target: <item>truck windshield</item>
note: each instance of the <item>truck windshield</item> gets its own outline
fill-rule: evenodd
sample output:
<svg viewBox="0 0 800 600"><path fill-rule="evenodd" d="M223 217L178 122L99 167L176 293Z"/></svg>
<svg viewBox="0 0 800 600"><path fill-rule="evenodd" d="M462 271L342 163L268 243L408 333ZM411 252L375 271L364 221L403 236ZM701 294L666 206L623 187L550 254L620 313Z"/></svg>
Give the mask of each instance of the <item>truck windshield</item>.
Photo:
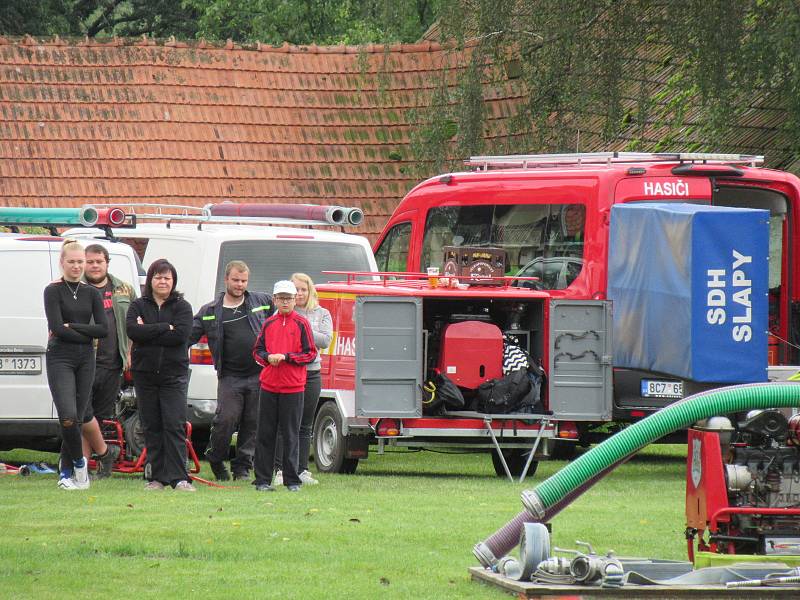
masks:
<svg viewBox="0 0 800 600"><path fill-rule="evenodd" d="M367 252L364 247L356 244L305 240L248 240L224 242L221 247L217 272L216 292L224 291L224 269L230 260L243 260L250 268L248 290L271 292L275 281L287 279L295 272L302 272L308 274L316 284L345 279L345 276L323 275L322 271L371 271L370 264Z"/></svg>
<svg viewBox="0 0 800 600"><path fill-rule="evenodd" d="M495 247L506 251L506 275L539 277L536 287L544 289L562 289L567 287L581 271L583 260L585 206L581 204L528 204L494 205L485 204L472 206L449 206L430 209L426 218L420 269L424 271L427 266L442 266L444 246Z"/></svg>

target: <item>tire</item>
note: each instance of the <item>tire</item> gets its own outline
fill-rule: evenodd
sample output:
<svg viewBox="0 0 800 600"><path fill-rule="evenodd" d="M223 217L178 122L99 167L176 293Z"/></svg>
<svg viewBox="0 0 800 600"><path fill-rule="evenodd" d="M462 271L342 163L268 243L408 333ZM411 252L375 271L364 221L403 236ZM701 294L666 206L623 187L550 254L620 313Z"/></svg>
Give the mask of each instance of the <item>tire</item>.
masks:
<svg viewBox="0 0 800 600"><path fill-rule="evenodd" d="M346 437L342 435L342 419L335 401L326 401L319 409L315 418L313 431L314 461L319 472L326 473L335 473L350 474L354 473L358 465L358 459L346 458Z"/></svg>
<svg viewBox="0 0 800 600"><path fill-rule="evenodd" d="M123 420L122 424L126 447L126 458L132 459L141 455L145 447L144 435L139 417L138 410Z"/></svg>
<svg viewBox="0 0 800 600"><path fill-rule="evenodd" d="M554 460L562 460L571 461L576 455L578 443L574 442L567 442L555 440L550 451L550 458Z"/></svg>
<svg viewBox="0 0 800 600"><path fill-rule="evenodd" d="M525 466L529 452L528 450L515 448L513 449L507 449L503 450L503 455L505 459L512 476L516 478L520 477ZM499 477L507 478L506 473L497 451L493 449L491 452L492 461L496 475ZM533 460L529 467L526 477L534 476L538 466L538 461Z"/></svg>

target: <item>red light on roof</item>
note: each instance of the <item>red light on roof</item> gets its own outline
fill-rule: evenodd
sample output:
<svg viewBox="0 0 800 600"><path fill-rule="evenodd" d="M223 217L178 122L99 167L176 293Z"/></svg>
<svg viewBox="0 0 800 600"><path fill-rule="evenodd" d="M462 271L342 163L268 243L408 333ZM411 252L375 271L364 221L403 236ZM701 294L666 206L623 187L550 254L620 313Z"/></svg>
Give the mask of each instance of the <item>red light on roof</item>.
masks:
<svg viewBox="0 0 800 600"><path fill-rule="evenodd" d="M275 238L288 239L314 239L314 236L308 235L294 235L284 234L280 234L275 236L277 237Z"/></svg>

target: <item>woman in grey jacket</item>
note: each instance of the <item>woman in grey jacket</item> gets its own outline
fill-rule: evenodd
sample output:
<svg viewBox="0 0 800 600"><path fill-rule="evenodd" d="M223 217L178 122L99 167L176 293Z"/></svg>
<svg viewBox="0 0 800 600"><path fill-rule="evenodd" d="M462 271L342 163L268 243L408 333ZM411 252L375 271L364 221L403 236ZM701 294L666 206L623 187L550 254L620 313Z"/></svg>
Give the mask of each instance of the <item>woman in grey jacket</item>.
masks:
<svg viewBox="0 0 800 600"><path fill-rule="evenodd" d="M318 483L307 468L315 414L321 391L321 356L318 352L316 359L307 366L307 379L304 393L303 410L299 432L299 452L298 471L303 485L314 485ZM290 277L297 290L295 311L307 319L311 326L315 345L318 351L326 348L330 345L332 338L332 319L328 310L319 306L317 293L312 279L306 273L295 273ZM282 443L278 440L276 451L276 463L275 467L277 471L273 485L277 486L282 485L282 457L281 453Z"/></svg>

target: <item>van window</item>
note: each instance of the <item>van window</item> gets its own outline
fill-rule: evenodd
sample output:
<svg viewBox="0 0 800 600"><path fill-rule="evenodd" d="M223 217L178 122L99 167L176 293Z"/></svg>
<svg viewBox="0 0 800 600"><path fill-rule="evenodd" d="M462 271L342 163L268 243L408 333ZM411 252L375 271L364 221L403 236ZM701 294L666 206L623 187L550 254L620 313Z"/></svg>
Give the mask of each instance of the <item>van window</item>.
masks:
<svg viewBox="0 0 800 600"><path fill-rule="evenodd" d="M262 291L271 293L274 283L279 280L287 279L295 272L303 272L309 275L315 283L321 283L346 279L341 275L323 275L321 271L371 271L369 259L364 247L354 244L305 240L249 240L224 242L221 246L217 275L216 292L224 291L224 269L230 260L243 260L250 268L248 289L255 291Z"/></svg>
<svg viewBox="0 0 800 600"><path fill-rule="evenodd" d="M378 270L382 272L403 272L407 271L407 260L410 242L411 228L411 222L404 222L396 225L389 231L375 254Z"/></svg>
<svg viewBox="0 0 800 600"><path fill-rule="evenodd" d="M442 266L444 246L478 246L502 248L506 253L506 276L518 275L541 277L544 289L561 289L567 287L581 271L583 260L585 206L581 204L536 204L453 206L432 208L427 214L420 268L424 270L428 266Z"/></svg>

